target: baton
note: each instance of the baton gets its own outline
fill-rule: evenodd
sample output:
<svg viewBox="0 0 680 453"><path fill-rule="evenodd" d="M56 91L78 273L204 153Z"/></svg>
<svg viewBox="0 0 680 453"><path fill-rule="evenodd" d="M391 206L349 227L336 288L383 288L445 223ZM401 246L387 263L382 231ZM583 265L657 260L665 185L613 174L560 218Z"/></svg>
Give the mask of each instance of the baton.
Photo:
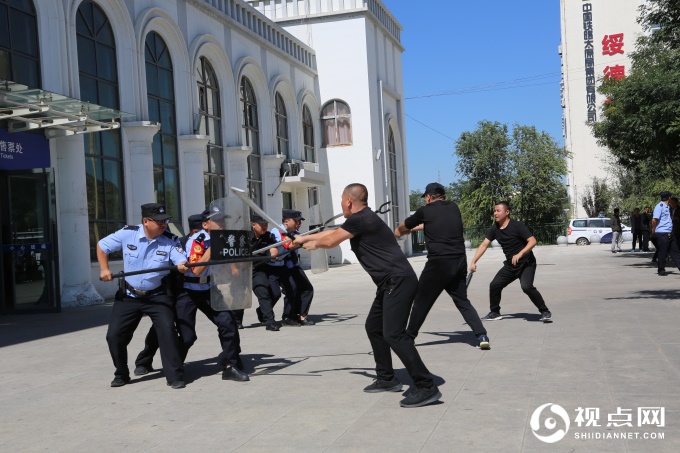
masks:
<svg viewBox="0 0 680 453"><path fill-rule="evenodd" d="M271 260L273 258L262 256L254 257L246 257L235 259L213 260L204 262L190 263L185 263L184 266L189 268L225 264L244 262L251 262ZM177 268L177 266L164 266L162 267L126 272L121 272L113 275L114 278L120 278L128 276L138 275L147 273L165 271L170 271Z"/></svg>
<svg viewBox="0 0 680 453"><path fill-rule="evenodd" d="M466 286L466 290L469 285L471 281L474 274L474 272L469 272L466 278L465 284Z"/></svg>
<svg viewBox="0 0 680 453"><path fill-rule="evenodd" d="M271 217L248 197L245 191L241 189L234 187L230 187L231 191L243 202L254 211L254 212L262 217L270 223L272 223L283 235L291 237L290 235L285 229L281 227L279 223Z"/></svg>

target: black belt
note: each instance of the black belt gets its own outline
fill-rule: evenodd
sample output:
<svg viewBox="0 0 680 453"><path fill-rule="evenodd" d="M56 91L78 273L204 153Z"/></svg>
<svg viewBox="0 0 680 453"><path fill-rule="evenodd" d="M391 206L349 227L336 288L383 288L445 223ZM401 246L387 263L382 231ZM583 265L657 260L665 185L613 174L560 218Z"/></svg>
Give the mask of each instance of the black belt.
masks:
<svg viewBox="0 0 680 453"><path fill-rule="evenodd" d="M165 288L161 286L154 289L145 291L136 289L130 286L126 281L125 286L128 291L134 295L140 297L147 297L161 294L165 292Z"/></svg>
<svg viewBox="0 0 680 453"><path fill-rule="evenodd" d="M184 276L184 282L187 283L192 283L205 284L210 282L210 276L196 277L188 277Z"/></svg>

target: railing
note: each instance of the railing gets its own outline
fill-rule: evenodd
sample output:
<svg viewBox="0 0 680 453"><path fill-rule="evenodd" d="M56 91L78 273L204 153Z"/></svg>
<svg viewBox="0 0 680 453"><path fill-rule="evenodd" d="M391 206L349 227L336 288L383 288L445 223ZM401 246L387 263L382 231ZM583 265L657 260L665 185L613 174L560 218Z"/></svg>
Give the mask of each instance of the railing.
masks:
<svg viewBox="0 0 680 453"><path fill-rule="evenodd" d="M556 245L558 236L566 236L567 223L560 223L558 224L547 224L532 226L528 227L536 239L538 245ZM473 226L465 228L464 235L465 240L470 241L473 248L477 248L485 238L490 226ZM426 249L423 231L416 231L411 234L412 248L414 252L424 252Z"/></svg>

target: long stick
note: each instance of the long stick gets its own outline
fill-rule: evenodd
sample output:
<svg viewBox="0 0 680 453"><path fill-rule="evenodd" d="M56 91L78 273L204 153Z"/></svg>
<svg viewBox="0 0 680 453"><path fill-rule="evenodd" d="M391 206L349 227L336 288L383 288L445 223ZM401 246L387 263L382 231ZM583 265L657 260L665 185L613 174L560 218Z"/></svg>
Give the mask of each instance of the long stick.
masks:
<svg viewBox="0 0 680 453"><path fill-rule="evenodd" d="M231 191L243 202L248 206L256 213L271 223L284 235L289 236L288 232L283 228L281 227L279 223L271 217L248 197L245 191L241 189L234 187L230 187Z"/></svg>
<svg viewBox="0 0 680 453"><path fill-rule="evenodd" d="M203 262L187 263L183 264L188 268L225 264L244 262L255 262L271 260L273 257L260 256L255 257L246 257L235 259L214 260ZM114 278L120 278L128 276L138 275L147 273L174 270L177 266L163 266L163 267L127 272L121 272L113 275Z"/></svg>
<svg viewBox="0 0 680 453"><path fill-rule="evenodd" d="M324 224L306 232L299 234L295 236L303 236L316 233L324 230L327 226L327 224L342 216L344 214L339 214L324 222ZM283 240L254 251L251 253L254 255L262 253L268 250L282 245L288 242L292 241L292 238L287 238Z"/></svg>

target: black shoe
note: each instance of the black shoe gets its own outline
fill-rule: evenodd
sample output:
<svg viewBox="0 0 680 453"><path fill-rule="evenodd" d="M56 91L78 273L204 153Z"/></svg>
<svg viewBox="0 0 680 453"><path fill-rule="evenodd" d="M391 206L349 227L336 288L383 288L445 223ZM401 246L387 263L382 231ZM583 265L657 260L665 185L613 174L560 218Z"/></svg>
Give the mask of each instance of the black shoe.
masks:
<svg viewBox="0 0 680 453"><path fill-rule="evenodd" d="M658 273L659 276L667 276L668 274L669 273L664 270L660 271Z"/></svg>
<svg viewBox="0 0 680 453"><path fill-rule="evenodd" d="M484 321L492 321L499 320L503 319L503 316L499 313L491 311L485 317L481 318Z"/></svg>
<svg viewBox="0 0 680 453"><path fill-rule="evenodd" d="M443 396L436 386L430 389L420 389L414 388L409 395L400 402L400 406L410 408L419 407L436 402Z"/></svg>
<svg viewBox="0 0 680 453"><path fill-rule="evenodd" d="M271 331L278 331L280 330L279 326L273 323L271 324L267 324L266 326L266 330Z"/></svg>
<svg viewBox="0 0 680 453"><path fill-rule="evenodd" d="M243 323L239 321L236 322L237 327L239 330L244 329Z"/></svg>
<svg viewBox="0 0 680 453"><path fill-rule="evenodd" d="M256 307L256 314L258 319L260 323L264 323L265 321L261 310L260 307Z"/></svg>
<svg viewBox="0 0 680 453"><path fill-rule="evenodd" d="M172 387L172 389L181 389L186 387L186 386L185 382L181 380L176 380L178 381L168 382L167 385Z"/></svg>
<svg viewBox="0 0 680 453"><path fill-rule="evenodd" d="M545 311L547 312L542 312L541 315L540 321L542 321L544 323L550 323L554 322L552 321L551 312L549 311Z"/></svg>
<svg viewBox="0 0 680 453"><path fill-rule="evenodd" d="M232 366L233 367L226 368L222 373L222 378L223 380L246 381L250 381L249 376L245 373Z"/></svg>
<svg viewBox="0 0 680 453"><path fill-rule="evenodd" d="M477 337L478 341L478 348L482 349L483 350L490 350L490 343L489 339L487 335L481 335Z"/></svg>
<svg viewBox="0 0 680 453"><path fill-rule="evenodd" d="M307 317L303 319L301 318L299 322L300 322L301 325L306 326L311 326L315 325L315 322L310 319Z"/></svg>
<svg viewBox="0 0 680 453"><path fill-rule="evenodd" d="M398 392L402 390L402 383L398 379L394 378L392 380L388 381L377 379L370 385L364 388L363 391L367 393L392 392Z"/></svg>
<svg viewBox="0 0 680 453"><path fill-rule="evenodd" d="M142 365L135 367L134 374L136 376L142 376L148 374L153 371L154 371L152 367L153 366L149 366Z"/></svg>
<svg viewBox="0 0 680 453"><path fill-rule="evenodd" d="M129 383L132 380L128 377L124 378L120 377L116 377L111 383L110 386L113 387L121 387Z"/></svg>
<svg viewBox="0 0 680 453"><path fill-rule="evenodd" d="M651 261L652 263L656 263L657 261L656 257L655 259L654 257Z"/></svg>
<svg viewBox="0 0 680 453"><path fill-rule="evenodd" d="M282 324L289 326L300 327L301 325L300 321L291 318L287 318L282 320Z"/></svg>

